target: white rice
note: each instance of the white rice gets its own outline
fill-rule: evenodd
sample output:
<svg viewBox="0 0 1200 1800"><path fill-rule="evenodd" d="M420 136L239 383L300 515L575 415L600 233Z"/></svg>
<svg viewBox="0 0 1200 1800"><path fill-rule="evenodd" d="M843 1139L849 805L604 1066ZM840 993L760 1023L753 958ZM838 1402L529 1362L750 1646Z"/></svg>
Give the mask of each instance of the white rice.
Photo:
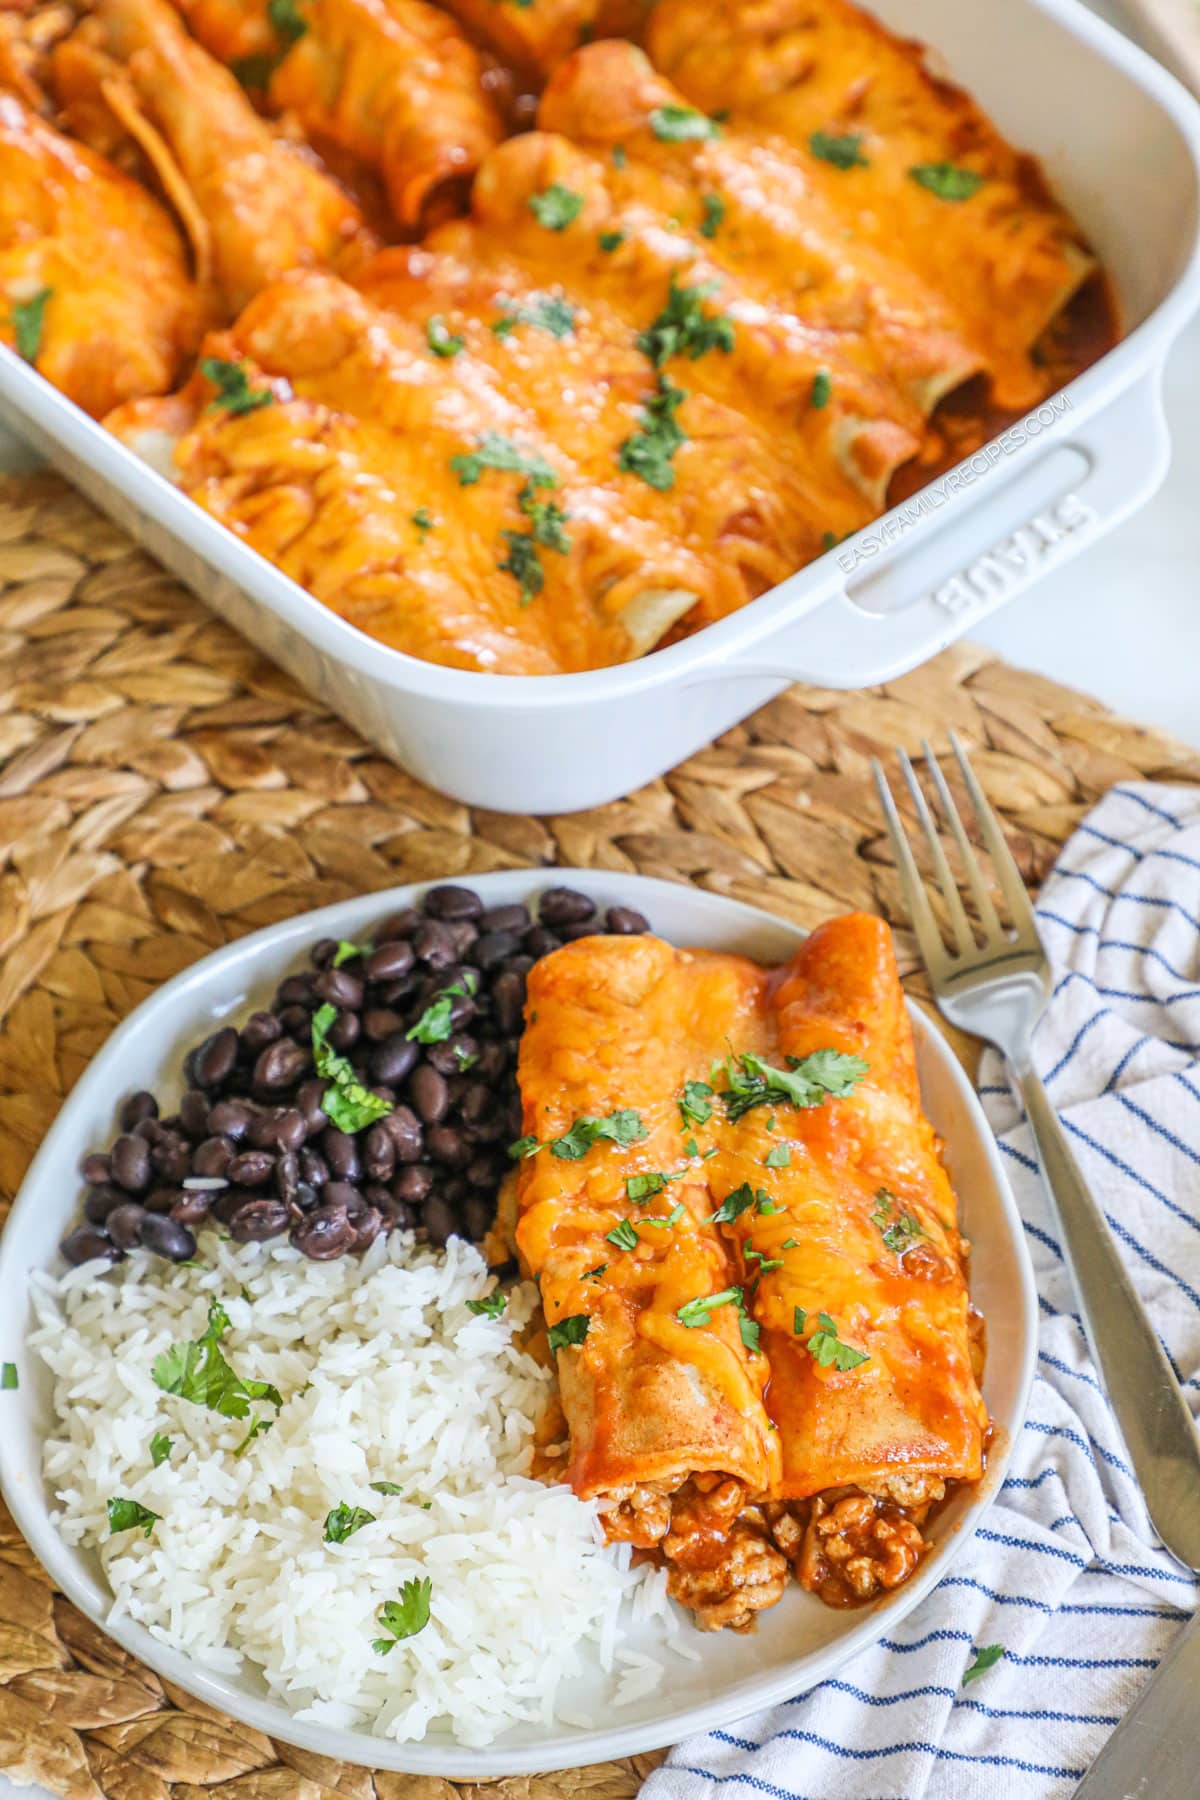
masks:
<svg viewBox="0 0 1200 1800"><path fill-rule="evenodd" d="M31 1341L53 1373L56 1428L44 1447L44 1472L61 1505L55 1519L66 1540L96 1546L115 1596L110 1618L128 1617L208 1669L236 1676L245 1657L295 1716L409 1741L442 1726L467 1745L484 1745L515 1722L581 1721L558 1690L596 1661L613 1676L608 1707L642 1699L662 1681L662 1664L644 1654L647 1621L659 1620L659 1641L679 1643L661 1571L630 1568L628 1547L603 1545L593 1505L529 1477L534 1429L552 1390L552 1376L513 1342L537 1304L533 1285L518 1286L499 1320L471 1314L465 1305L491 1288L483 1258L459 1239L435 1256L395 1234L359 1258L314 1264L287 1246L238 1246L206 1233L197 1252L206 1267L178 1268L138 1252L107 1274L92 1266L34 1280L39 1327ZM261 1401L252 1410L275 1423L235 1458L249 1426L158 1388L151 1365L170 1345L200 1338L211 1299L221 1299L232 1322L220 1348L239 1375L271 1381L284 1397L280 1412ZM427 1576L433 1581L429 1625L382 1656L372 1650L381 1603L398 1598L405 1580ZM119 1495L162 1515L147 1540L138 1529L110 1536L106 1502ZM341 1501L377 1516L340 1544L323 1541L324 1519ZM171 1458L153 1468L149 1445L156 1432L173 1438ZM370 1483L395 1482L402 1497L383 1497ZM638 1651L621 1648L628 1628L638 1636Z"/></svg>

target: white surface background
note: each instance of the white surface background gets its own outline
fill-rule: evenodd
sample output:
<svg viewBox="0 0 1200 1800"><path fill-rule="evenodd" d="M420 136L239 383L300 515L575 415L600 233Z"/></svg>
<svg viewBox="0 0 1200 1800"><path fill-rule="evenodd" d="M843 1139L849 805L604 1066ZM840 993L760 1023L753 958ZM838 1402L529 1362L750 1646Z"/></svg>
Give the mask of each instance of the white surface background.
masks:
<svg viewBox="0 0 1200 1800"><path fill-rule="evenodd" d="M1062 570L1045 576L1034 589L972 633L1015 663L1096 695L1126 716L1163 727L1200 746L1200 318L1179 340L1167 368L1166 399L1174 450L1172 466L1161 492L1139 514ZM1117 0L1088 0L1098 12L1117 26L1128 26ZM0 1800L11 1800L19 1791L0 1774ZM21 1788L22 1799L51 1800L41 1789Z"/></svg>

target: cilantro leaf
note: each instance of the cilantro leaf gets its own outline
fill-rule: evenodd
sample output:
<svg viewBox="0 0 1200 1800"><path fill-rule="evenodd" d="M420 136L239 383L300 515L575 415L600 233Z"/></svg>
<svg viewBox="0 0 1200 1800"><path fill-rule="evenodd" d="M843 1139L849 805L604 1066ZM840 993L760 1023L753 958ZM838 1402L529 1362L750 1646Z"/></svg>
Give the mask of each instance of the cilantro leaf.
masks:
<svg viewBox="0 0 1200 1800"><path fill-rule="evenodd" d="M288 47L300 39L309 28L300 11L296 0L268 0L267 16L280 41Z"/></svg>
<svg viewBox="0 0 1200 1800"><path fill-rule="evenodd" d="M50 286L39 289L27 302L12 304L11 321L14 333L15 348L22 359L31 364L35 363L41 344L44 326L45 308L54 291Z"/></svg>
<svg viewBox="0 0 1200 1800"><path fill-rule="evenodd" d="M711 1085L703 1081L685 1081L683 1095L678 1103L680 1112L684 1123L704 1124L711 1119L713 1109L710 1101L714 1091ZM698 1154L692 1151L688 1154Z"/></svg>
<svg viewBox="0 0 1200 1800"><path fill-rule="evenodd" d="M324 1524L323 1538L326 1543L343 1543L353 1534L367 1524L375 1522L376 1516L365 1509L341 1502L327 1514Z"/></svg>
<svg viewBox="0 0 1200 1800"><path fill-rule="evenodd" d="M985 181L985 177L975 171L946 162L912 166L908 172L912 179L941 200L958 203L968 200L976 194Z"/></svg>
<svg viewBox="0 0 1200 1800"><path fill-rule="evenodd" d="M19 1387L19 1378L16 1364L9 1362L4 1362L0 1369L0 1391L16 1391Z"/></svg>
<svg viewBox="0 0 1200 1800"><path fill-rule="evenodd" d="M168 1436L157 1432L151 1438L149 1447L152 1461L152 1466L157 1467L170 1458L173 1448L173 1440Z"/></svg>
<svg viewBox="0 0 1200 1800"><path fill-rule="evenodd" d="M563 1319L548 1327L548 1344L551 1351L556 1353L561 1347L582 1345L587 1336L590 1325L590 1316L586 1314L575 1314Z"/></svg>
<svg viewBox="0 0 1200 1800"><path fill-rule="evenodd" d="M135 1528L143 1528L143 1536L148 1539L151 1535L154 1523L162 1517L135 1500L113 1496L107 1503L107 1514L111 1535Z"/></svg>
<svg viewBox="0 0 1200 1800"><path fill-rule="evenodd" d="M173 1345L156 1358L152 1366L152 1378L161 1389L230 1418L247 1418L251 1400L264 1399L278 1409L283 1403L278 1390L266 1381L239 1377L226 1360L219 1347L219 1340L229 1328L228 1316L220 1302L214 1301L209 1305L207 1329L198 1341Z"/></svg>
<svg viewBox="0 0 1200 1800"><path fill-rule="evenodd" d="M269 388L251 389L245 365L235 361L207 357L200 360L200 374L218 390L208 410L222 409L233 415L239 415L273 404L276 397Z"/></svg>
<svg viewBox="0 0 1200 1800"><path fill-rule="evenodd" d="M252 1421L250 1429L244 1438L235 1448L233 1453L235 1458L239 1458L246 1453L250 1446L258 1436L264 1435L272 1429L273 1421L257 1416Z"/></svg>
<svg viewBox="0 0 1200 1800"><path fill-rule="evenodd" d="M757 1354L760 1348L760 1325L748 1316L745 1311L741 1310L739 1316L739 1330L742 1342L751 1352Z"/></svg>
<svg viewBox="0 0 1200 1800"><path fill-rule="evenodd" d="M524 1159L538 1152L543 1146L534 1134L528 1134L512 1142L508 1147L508 1156L514 1160Z"/></svg>
<svg viewBox="0 0 1200 1800"><path fill-rule="evenodd" d="M476 1315L496 1319L506 1310L508 1295L498 1288L492 1294L481 1299L466 1301L468 1311Z"/></svg>
<svg viewBox="0 0 1200 1800"><path fill-rule="evenodd" d="M651 1216L643 1218L640 1222L642 1225L663 1228L673 1227L684 1214L686 1209L682 1203L678 1203L667 1216Z"/></svg>
<svg viewBox="0 0 1200 1800"><path fill-rule="evenodd" d="M702 217L699 229L701 235L711 241L716 237L724 218L726 210L726 202L720 194L710 193L702 196Z"/></svg>
<svg viewBox="0 0 1200 1800"><path fill-rule="evenodd" d="M525 323L546 331L559 340L570 336L574 331L577 309L560 296L535 294L523 303L503 296L499 303L505 310L502 318L494 322L491 329L497 336L508 337L518 324Z"/></svg>
<svg viewBox="0 0 1200 1800"><path fill-rule="evenodd" d="M733 1286L710 1296L699 1296L687 1302L676 1311L676 1316L685 1327L693 1329L710 1324L712 1311L724 1305L733 1305L742 1310L744 1306L743 1289L739 1286Z"/></svg>
<svg viewBox="0 0 1200 1800"><path fill-rule="evenodd" d="M772 1146L765 1159L765 1166L773 1169L786 1168L790 1166L791 1154L790 1146L783 1144Z"/></svg>
<svg viewBox="0 0 1200 1800"><path fill-rule="evenodd" d="M624 440L618 448L618 466L622 471L635 474L657 491L668 491L674 486L675 472L671 465L673 457L687 439L675 416L687 393L673 385L666 374L659 374L656 392L641 402L641 429Z"/></svg>
<svg viewBox="0 0 1200 1800"><path fill-rule="evenodd" d="M715 121L701 111L687 105L669 104L654 108L649 115L649 122L652 132L660 141L672 142L700 141L720 136L720 127Z"/></svg>
<svg viewBox="0 0 1200 1800"><path fill-rule="evenodd" d="M805 1309L795 1305L793 1319L793 1332L797 1337L802 1336L806 1328L807 1316Z"/></svg>
<svg viewBox="0 0 1200 1800"><path fill-rule="evenodd" d="M451 457L449 466L458 476L461 487L477 483L484 468L524 474L536 485L551 488L558 487L558 478L553 469L536 454L526 454L510 441L499 434L490 431L482 434L474 450Z"/></svg>
<svg viewBox="0 0 1200 1800"><path fill-rule="evenodd" d="M755 1193L747 1181L726 1196L717 1210L708 1218L707 1223L728 1223L733 1221L755 1203Z"/></svg>
<svg viewBox="0 0 1200 1800"><path fill-rule="evenodd" d="M332 962L332 968L339 968L352 959L365 956L370 947L358 945L348 940L339 940Z"/></svg>
<svg viewBox="0 0 1200 1800"><path fill-rule="evenodd" d="M760 1276L769 1272L774 1269L784 1266L782 1258L771 1258L756 1249L748 1243L743 1251L747 1261L754 1260L759 1264L755 1274Z"/></svg>
<svg viewBox="0 0 1200 1800"><path fill-rule="evenodd" d="M832 394L832 378L827 370L821 369L814 375L810 395L811 406L815 409L822 409L827 406Z"/></svg>
<svg viewBox="0 0 1200 1800"><path fill-rule="evenodd" d="M639 334L636 345L660 370L669 357L684 354L694 361L714 348L730 354L734 346L734 326L725 315L709 315L703 309L703 302L716 288L715 282L680 287L673 273L670 280L667 304L648 328Z"/></svg>
<svg viewBox="0 0 1200 1800"><path fill-rule="evenodd" d="M872 1221L880 1231L884 1245L901 1257L924 1232L919 1220L905 1209L899 1209L895 1196L885 1187L880 1187L875 1196L876 1207L872 1215ZM893 1209L897 1209L893 1220Z"/></svg>
<svg viewBox="0 0 1200 1800"><path fill-rule="evenodd" d="M690 1136L683 1146L684 1154L692 1158L699 1157L700 1153L698 1144L694 1136Z"/></svg>
<svg viewBox="0 0 1200 1800"><path fill-rule="evenodd" d="M1006 1655L1006 1647L997 1643L986 1646L980 1647L976 1654L974 1662L965 1670L962 1680L962 1686L966 1685L983 1674Z"/></svg>
<svg viewBox="0 0 1200 1800"><path fill-rule="evenodd" d="M839 135L817 130L810 135L809 147L813 155L842 171L869 166L869 161L862 153L862 133Z"/></svg>
<svg viewBox="0 0 1200 1800"><path fill-rule="evenodd" d="M540 225L547 229L559 232L563 231L578 218L584 207L584 195L559 183L553 183L545 189L529 197L528 205Z"/></svg>
<svg viewBox="0 0 1200 1800"><path fill-rule="evenodd" d="M632 1250L636 1248L639 1241L638 1232L628 1218L623 1218L616 1227L605 1234L606 1240L618 1248L626 1250Z"/></svg>
<svg viewBox="0 0 1200 1800"><path fill-rule="evenodd" d="M832 1050L818 1050L802 1058L787 1057L788 1069L776 1068L751 1052L728 1058L725 1065L728 1086L721 1093L728 1117L736 1121L758 1105L788 1103L798 1108L806 1109L819 1105L828 1097L844 1097L867 1075L869 1065L859 1057Z"/></svg>
<svg viewBox="0 0 1200 1800"><path fill-rule="evenodd" d="M399 1496L404 1492L400 1485L384 1480L369 1483L372 1490L386 1496Z"/></svg>
<svg viewBox="0 0 1200 1800"><path fill-rule="evenodd" d="M642 1203L662 1192L667 1183L667 1177L662 1172L651 1172L628 1177L625 1183L626 1196L631 1202Z"/></svg>
<svg viewBox="0 0 1200 1800"><path fill-rule="evenodd" d="M411 516L411 521L416 527L423 543L425 535L434 528L435 520L426 508L422 507L415 510Z"/></svg>
<svg viewBox="0 0 1200 1800"><path fill-rule="evenodd" d="M425 333L427 345L434 355L442 359L453 359L465 348L465 339L459 334L451 333L443 317L439 315L432 315L426 323Z"/></svg>
<svg viewBox="0 0 1200 1800"><path fill-rule="evenodd" d="M607 1271L608 1263L602 1263L593 1268L585 1271L581 1279L586 1280L598 1279Z"/></svg>
<svg viewBox="0 0 1200 1800"><path fill-rule="evenodd" d="M599 234L597 242L601 251L606 254L610 254L616 251L625 240L625 233L618 230L610 230Z"/></svg>
<svg viewBox="0 0 1200 1800"><path fill-rule="evenodd" d="M389 1636L372 1640L372 1647L378 1654L387 1654L399 1642L416 1635L427 1625L430 1617L431 1579L427 1577L420 1580L410 1579L403 1583L398 1601L386 1601L380 1609L380 1622Z"/></svg>
<svg viewBox="0 0 1200 1800"><path fill-rule="evenodd" d="M805 1346L815 1362L822 1367L833 1367L842 1372L848 1372L870 1359L869 1355L840 1340L837 1325L827 1312L818 1312L817 1329L808 1339Z"/></svg>
<svg viewBox="0 0 1200 1800"><path fill-rule="evenodd" d="M405 1034L406 1040L428 1045L446 1041L453 1033L453 1002L455 998L474 996L476 984L473 974L468 974L465 979L439 990L433 1001L427 1006L418 1020Z"/></svg>
<svg viewBox="0 0 1200 1800"><path fill-rule="evenodd" d="M638 1113L632 1109L620 1109L601 1119L586 1117L578 1118L565 1135L552 1141L550 1147L552 1155L563 1160L580 1160L595 1142L605 1140L626 1147L645 1138L649 1135Z"/></svg>
<svg viewBox="0 0 1200 1800"><path fill-rule="evenodd" d="M627 166L628 158L626 149L623 144L618 144L613 147L612 154L612 161L615 168L622 170Z"/></svg>
<svg viewBox="0 0 1200 1800"><path fill-rule="evenodd" d="M317 1074L332 1084L321 1097L321 1108L337 1128L347 1133L353 1133L375 1122L393 1111L390 1103L364 1086L349 1061L332 1050L327 1041L327 1034L337 1016L337 1008L328 1003L319 1008L312 1021L312 1046Z"/></svg>

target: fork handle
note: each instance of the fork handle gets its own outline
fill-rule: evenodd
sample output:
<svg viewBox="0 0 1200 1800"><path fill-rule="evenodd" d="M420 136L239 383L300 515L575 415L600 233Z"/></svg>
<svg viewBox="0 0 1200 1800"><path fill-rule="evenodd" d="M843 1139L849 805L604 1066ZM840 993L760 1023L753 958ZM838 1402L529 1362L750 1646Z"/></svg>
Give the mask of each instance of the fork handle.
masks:
<svg viewBox="0 0 1200 1800"><path fill-rule="evenodd" d="M1200 1569L1200 1439L1170 1365L1138 1297L1116 1241L1078 1165L1041 1080L1030 1063L1015 1069L1065 1256L1079 1302L1086 1335L1127 1448L1150 1518L1168 1550L1188 1567Z"/></svg>

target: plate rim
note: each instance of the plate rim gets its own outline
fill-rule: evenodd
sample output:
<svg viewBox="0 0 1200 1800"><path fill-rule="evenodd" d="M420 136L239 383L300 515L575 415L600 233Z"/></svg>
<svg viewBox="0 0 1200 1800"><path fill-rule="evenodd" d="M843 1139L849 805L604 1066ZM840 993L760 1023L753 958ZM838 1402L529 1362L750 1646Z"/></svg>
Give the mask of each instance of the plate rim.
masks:
<svg viewBox="0 0 1200 1800"><path fill-rule="evenodd" d="M74 1553L53 1524L45 1485L30 1493L11 1465L16 1433L0 1432L0 1490L22 1534L55 1585L105 1635L191 1696L278 1741L357 1766L460 1780L540 1773L633 1756L736 1721L811 1689L899 1623L938 1585L963 1552L1004 1483L1017 1429L994 1442L984 1479L954 1530L905 1586L861 1614L861 1622L831 1643L727 1686L721 1695L651 1720L578 1729L559 1722L543 1743L470 1747L441 1736L402 1743L358 1729L297 1720L282 1699L245 1693L230 1679L205 1671L131 1619L108 1620L111 1594L102 1583L81 1576L69 1560ZM620 871L552 865L427 878L372 891L289 916L214 950L153 990L109 1035L63 1101L21 1183L0 1240L0 1301L25 1271L17 1261L15 1224L30 1210L72 1124L102 1088L125 1043L178 1000L202 991L214 971L252 965L267 947L297 948L322 936L343 936L348 916L397 910L447 880L483 891L527 884L528 891L575 882L586 888L616 889L651 917L656 893L676 905L681 889L695 906L735 929L776 931L802 941L808 930L763 908L683 882ZM1036 1292L1028 1243L993 1133L965 1071L934 1019L905 995L919 1051L932 1056L963 1106L993 1181L1017 1269L1022 1354L1011 1424L1018 1429L1027 1411L1036 1365ZM660 1692L669 1695L669 1672Z"/></svg>

